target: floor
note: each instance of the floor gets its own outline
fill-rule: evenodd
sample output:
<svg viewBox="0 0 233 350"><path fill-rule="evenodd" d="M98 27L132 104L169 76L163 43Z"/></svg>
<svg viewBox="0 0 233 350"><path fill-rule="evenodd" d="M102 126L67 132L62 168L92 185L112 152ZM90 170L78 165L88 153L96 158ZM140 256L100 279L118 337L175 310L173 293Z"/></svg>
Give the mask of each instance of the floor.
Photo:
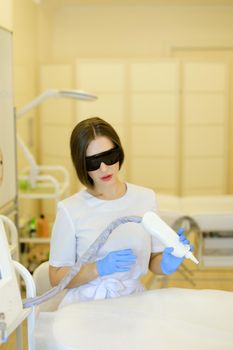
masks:
<svg viewBox="0 0 233 350"><path fill-rule="evenodd" d="M152 273L149 273L146 277L144 282L148 289L165 288L182 288L205 289L216 289L220 290L233 291L233 268L209 268L197 267L193 264L185 263L185 269L181 268L170 276L160 276L154 277Z"/></svg>

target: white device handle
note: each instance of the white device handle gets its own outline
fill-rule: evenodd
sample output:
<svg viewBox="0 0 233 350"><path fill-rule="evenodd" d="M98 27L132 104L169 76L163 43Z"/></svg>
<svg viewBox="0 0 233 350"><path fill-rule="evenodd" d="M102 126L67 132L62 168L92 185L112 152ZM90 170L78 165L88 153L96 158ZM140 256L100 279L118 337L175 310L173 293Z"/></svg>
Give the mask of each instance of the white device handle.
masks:
<svg viewBox="0 0 233 350"><path fill-rule="evenodd" d="M198 265L199 261L195 257L190 250L190 245L185 245L180 242L178 234L168 225L157 215L154 212L150 211L146 212L142 219L142 225L150 234L154 236L163 243L165 247L173 247L174 249L172 253L174 256L187 258L191 260Z"/></svg>

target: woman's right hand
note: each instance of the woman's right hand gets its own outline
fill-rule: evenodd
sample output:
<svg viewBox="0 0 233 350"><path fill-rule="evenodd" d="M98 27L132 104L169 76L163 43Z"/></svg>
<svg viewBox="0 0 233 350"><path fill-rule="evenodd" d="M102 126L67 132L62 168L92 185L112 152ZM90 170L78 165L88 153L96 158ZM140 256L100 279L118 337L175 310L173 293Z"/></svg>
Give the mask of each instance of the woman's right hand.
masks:
<svg viewBox="0 0 233 350"><path fill-rule="evenodd" d="M133 253L132 249L123 249L125 250L113 251L111 252L102 259L97 261L96 264L97 270L100 276L103 276L118 272L126 272L130 270L132 265L136 263L136 257Z"/></svg>

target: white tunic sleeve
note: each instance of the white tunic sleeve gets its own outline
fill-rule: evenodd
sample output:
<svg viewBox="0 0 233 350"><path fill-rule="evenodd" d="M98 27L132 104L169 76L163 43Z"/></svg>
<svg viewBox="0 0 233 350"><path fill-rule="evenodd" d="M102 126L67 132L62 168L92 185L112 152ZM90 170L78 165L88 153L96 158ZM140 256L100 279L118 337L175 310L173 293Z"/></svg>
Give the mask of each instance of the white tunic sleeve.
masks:
<svg viewBox="0 0 233 350"><path fill-rule="evenodd" d="M58 209L54 225L53 225L51 241L50 246L50 257L49 259L50 265L57 267L66 266L74 266L76 259L76 240L75 229L69 214L62 203L58 203Z"/></svg>

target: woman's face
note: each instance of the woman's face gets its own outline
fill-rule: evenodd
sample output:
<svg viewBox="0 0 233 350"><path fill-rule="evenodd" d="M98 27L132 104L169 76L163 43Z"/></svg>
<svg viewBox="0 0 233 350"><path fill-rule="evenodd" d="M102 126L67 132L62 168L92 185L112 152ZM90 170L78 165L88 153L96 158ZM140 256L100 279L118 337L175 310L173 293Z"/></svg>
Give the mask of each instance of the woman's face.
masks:
<svg viewBox="0 0 233 350"><path fill-rule="evenodd" d="M100 165L98 169L92 171L88 171L88 174L93 181L95 186L101 186L105 185L114 184L115 183L117 179L117 175L119 171L119 161L111 165L108 165L103 162L100 162ZM114 145L111 140L104 136L98 136L92 141L90 143L87 148L86 153L86 157L88 157L102 153L110 150L114 148Z"/></svg>

